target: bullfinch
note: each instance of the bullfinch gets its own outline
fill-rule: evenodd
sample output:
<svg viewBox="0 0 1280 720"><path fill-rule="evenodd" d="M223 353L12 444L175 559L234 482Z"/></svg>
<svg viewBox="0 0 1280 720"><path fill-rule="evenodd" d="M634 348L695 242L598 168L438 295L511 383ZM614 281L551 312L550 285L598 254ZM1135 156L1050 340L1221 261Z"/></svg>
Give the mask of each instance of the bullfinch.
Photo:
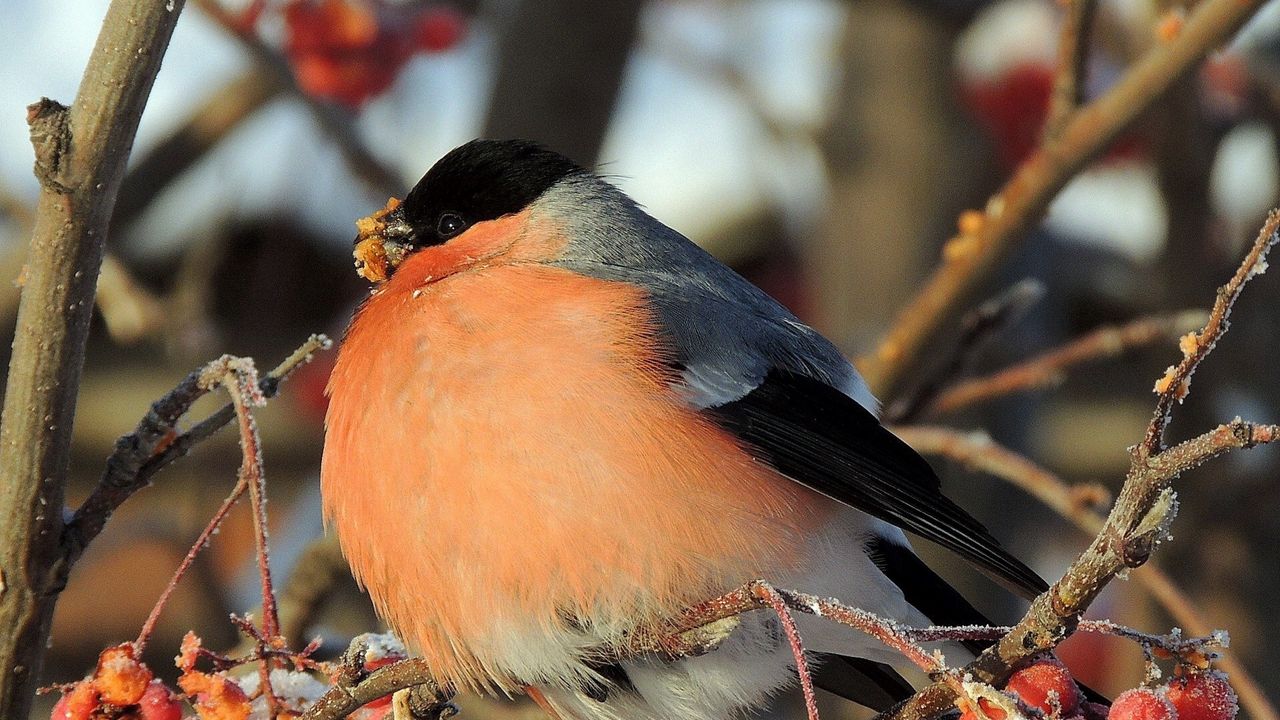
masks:
<svg viewBox="0 0 1280 720"><path fill-rule="evenodd" d="M911 625L982 623L984 618L916 556L903 530L944 546L1028 597L1046 588L1041 578L1005 551L981 524L944 496L928 463L878 422L876 400L838 348L749 282L649 214L616 187L559 154L527 141L476 140L447 153L400 202L358 222L357 269L376 285L348 327L330 380L322 479L323 506L354 572L384 619L428 662L438 682L474 692L527 693L560 720L720 719L760 705L795 679L794 658L773 614L755 610L713 651L681 659L610 654L638 630L661 628L685 609L756 580L829 597ZM880 710L911 694L911 686L888 665L897 657L870 637L815 617L797 618L820 686Z"/></svg>

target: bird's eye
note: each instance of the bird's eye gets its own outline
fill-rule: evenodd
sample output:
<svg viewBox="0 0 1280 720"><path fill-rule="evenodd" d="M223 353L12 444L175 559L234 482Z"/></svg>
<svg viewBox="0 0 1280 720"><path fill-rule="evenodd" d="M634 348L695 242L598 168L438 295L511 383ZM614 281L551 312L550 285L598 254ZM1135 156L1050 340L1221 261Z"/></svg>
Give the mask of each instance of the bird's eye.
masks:
<svg viewBox="0 0 1280 720"><path fill-rule="evenodd" d="M451 237L462 231L465 227L465 222L461 216L453 213L445 213L440 216L437 225L437 233L443 238Z"/></svg>

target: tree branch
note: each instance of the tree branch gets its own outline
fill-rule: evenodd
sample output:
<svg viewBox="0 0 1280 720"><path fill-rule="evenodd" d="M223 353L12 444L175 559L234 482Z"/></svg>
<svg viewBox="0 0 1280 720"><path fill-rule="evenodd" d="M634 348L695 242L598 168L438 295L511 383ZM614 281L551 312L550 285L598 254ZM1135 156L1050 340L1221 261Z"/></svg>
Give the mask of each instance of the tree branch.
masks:
<svg viewBox="0 0 1280 720"><path fill-rule="evenodd" d="M70 439L90 317L109 219L141 115L184 0L112 0L71 109L46 99L30 107L29 118L41 187L0 424L0 505L6 517L0 528L0 572L5 590L0 596L0 717L26 718L45 650L58 580L52 569L61 557L62 503L69 462Z"/></svg>
<svg viewBox="0 0 1280 720"><path fill-rule="evenodd" d="M1067 119L1083 101L1088 59L1090 31L1097 4L1096 0L1071 0L1066 6L1058 47L1058 67L1055 75L1049 110L1044 129L1045 137L1051 139L1056 137Z"/></svg>
<svg viewBox="0 0 1280 720"><path fill-rule="evenodd" d="M123 181L118 202L112 220L122 228L140 215L159 194L251 115L281 95L285 87L277 76L253 67L212 92L190 114L185 122L161 142L136 159Z"/></svg>
<svg viewBox="0 0 1280 720"><path fill-rule="evenodd" d="M894 433L922 454L943 456L973 470L984 472L1016 485L1029 493L1089 535L1096 535L1104 526L1106 518L1097 508L1106 501L1106 490L1096 485L1069 485L1056 475L1023 456L996 443L983 432L964 432L945 427L906 426L894 428ZM1151 562L1131 576L1166 610L1178 625L1194 635L1207 636L1214 630L1200 610L1158 565ZM1254 720L1280 720L1280 715L1242 663L1229 653L1218 660L1218 664L1230 677L1243 706Z"/></svg>
<svg viewBox="0 0 1280 720"><path fill-rule="evenodd" d="M905 379L919 368L929 339L956 315L981 284L1037 223L1048 205L1065 184L1171 86L1234 33L1261 5L1263 0L1204 0L1193 9L1181 33L1171 42L1154 47L1105 94L1072 114L1058 135L1041 146L1017 170L1014 175L987 204L983 221L975 234L954 239L944 261L901 312L874 352L860 359L859 366L870 386L883 397L892 397Z"/></svg>
<svg viewBox="0 0 1280 720"><path fill-rule="evenodd" d="M299 720L342 720L363 705L403 689L422 687L427 695L434 698L435 719L447 718L457 713L457 709L450 702L454 695L453 689L436 687L429 665L420 658L405 659L369 672L365 668L366 645L363 636L354 639L343 656L341 664L328 691L304 712Z"/></svg>

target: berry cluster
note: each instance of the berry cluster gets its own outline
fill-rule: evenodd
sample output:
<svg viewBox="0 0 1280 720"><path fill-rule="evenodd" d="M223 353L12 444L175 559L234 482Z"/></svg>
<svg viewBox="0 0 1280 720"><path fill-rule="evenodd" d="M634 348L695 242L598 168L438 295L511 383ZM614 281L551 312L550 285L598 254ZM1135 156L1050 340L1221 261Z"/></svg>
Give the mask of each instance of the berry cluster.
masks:
<svg viewBox="0 0 1280 720"><path fill-rule="evenodd" d="M159 680L155 679L153 673L135 657L135 650L131 642L108 648L102 652L93 675L81 681L61 688L63 695L52 712L51 720L182 720L184 706L180 699Z"/></svg>
<svg viewBox="0 0 1280 720"><path fill-rule="evenodd" d="M1023 707L1046 717L1067 720L1234 720L1238 710L1237 697L1222 673L1204 668L1179 667L1173 679L1164 685L1131 689L1118 696L1110 707L1086 701L1068 669L1055 657L1050 656L1015 672L1004 686L1005 695ZM1004 720L1009 714L988 698L978 698L975 709L972 702L961 715L961 720Z"/></svg>
<svg viewBox="0 0 1280 720"><path fill-rule="evenodd" d="M175 662L181 673L176 683L180 693L170 689L139 659L135 643L120 644L102 651L94 674L78 682L58 687L63 694L52 712L51 720L248 720L273 716L278 720L297 717L329 688L315 676L337 672L329 666L308 660L310 648L301 652L268 651L283 664L294 664L294 671L278 667L271 671L271 694L276 708L274 715L268 708L257 672L234 676L227 671L251 663L255 657L228 658L201 648L200 638L193 633L187 633ZM364 667L365 673L407 658L408 652L394 635L366 635ZM392 697L387 695L366 705L351 715L352 720L389 720L392 716ZM214 669L206 673L195 666L202 657L212 661Z"/></svg>
<svg viewBox="0 0 1280 720"><path fill-rule="evenodd" d="M356 108L388 89L406 63L417 54L442 52L457 45L465 33L465 21L456 10L446 6L401 7L376 0L289 0L283 12L286 35L284 51L300 87L311 95Z"/></svg>
<svg viewBox="0 0 1280 720"><path fill-rule="evenodd" d="M1113 720L1232 720L1236 715L1238 708L1237 697L1222 673L1210 671L1204 671L1175 678L1166 685L1154 688L1140 688L1127 691L1116 698L1111 711Z"/></svg>

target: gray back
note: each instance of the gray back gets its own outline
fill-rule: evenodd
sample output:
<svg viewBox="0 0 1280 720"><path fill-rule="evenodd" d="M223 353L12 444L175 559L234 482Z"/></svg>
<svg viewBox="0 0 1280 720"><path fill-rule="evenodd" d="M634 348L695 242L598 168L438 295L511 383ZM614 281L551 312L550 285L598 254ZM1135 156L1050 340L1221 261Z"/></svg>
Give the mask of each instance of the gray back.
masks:
<svg viewBox="0 0 1280 720"><path fill-rule="evenodd" d="M689 401L699 407L716 406L739 398L758 386L770 370L776 368L808 376L838 389L876 414L877 404L861 377L831 342L798 319L782 305L676 231L654 219L624 193L596 176L567 177L548 191L535 203L535 213L548 213L565 226L571 241L558 265L586 275L638 285L648 291L681 366Z"/></svg>

